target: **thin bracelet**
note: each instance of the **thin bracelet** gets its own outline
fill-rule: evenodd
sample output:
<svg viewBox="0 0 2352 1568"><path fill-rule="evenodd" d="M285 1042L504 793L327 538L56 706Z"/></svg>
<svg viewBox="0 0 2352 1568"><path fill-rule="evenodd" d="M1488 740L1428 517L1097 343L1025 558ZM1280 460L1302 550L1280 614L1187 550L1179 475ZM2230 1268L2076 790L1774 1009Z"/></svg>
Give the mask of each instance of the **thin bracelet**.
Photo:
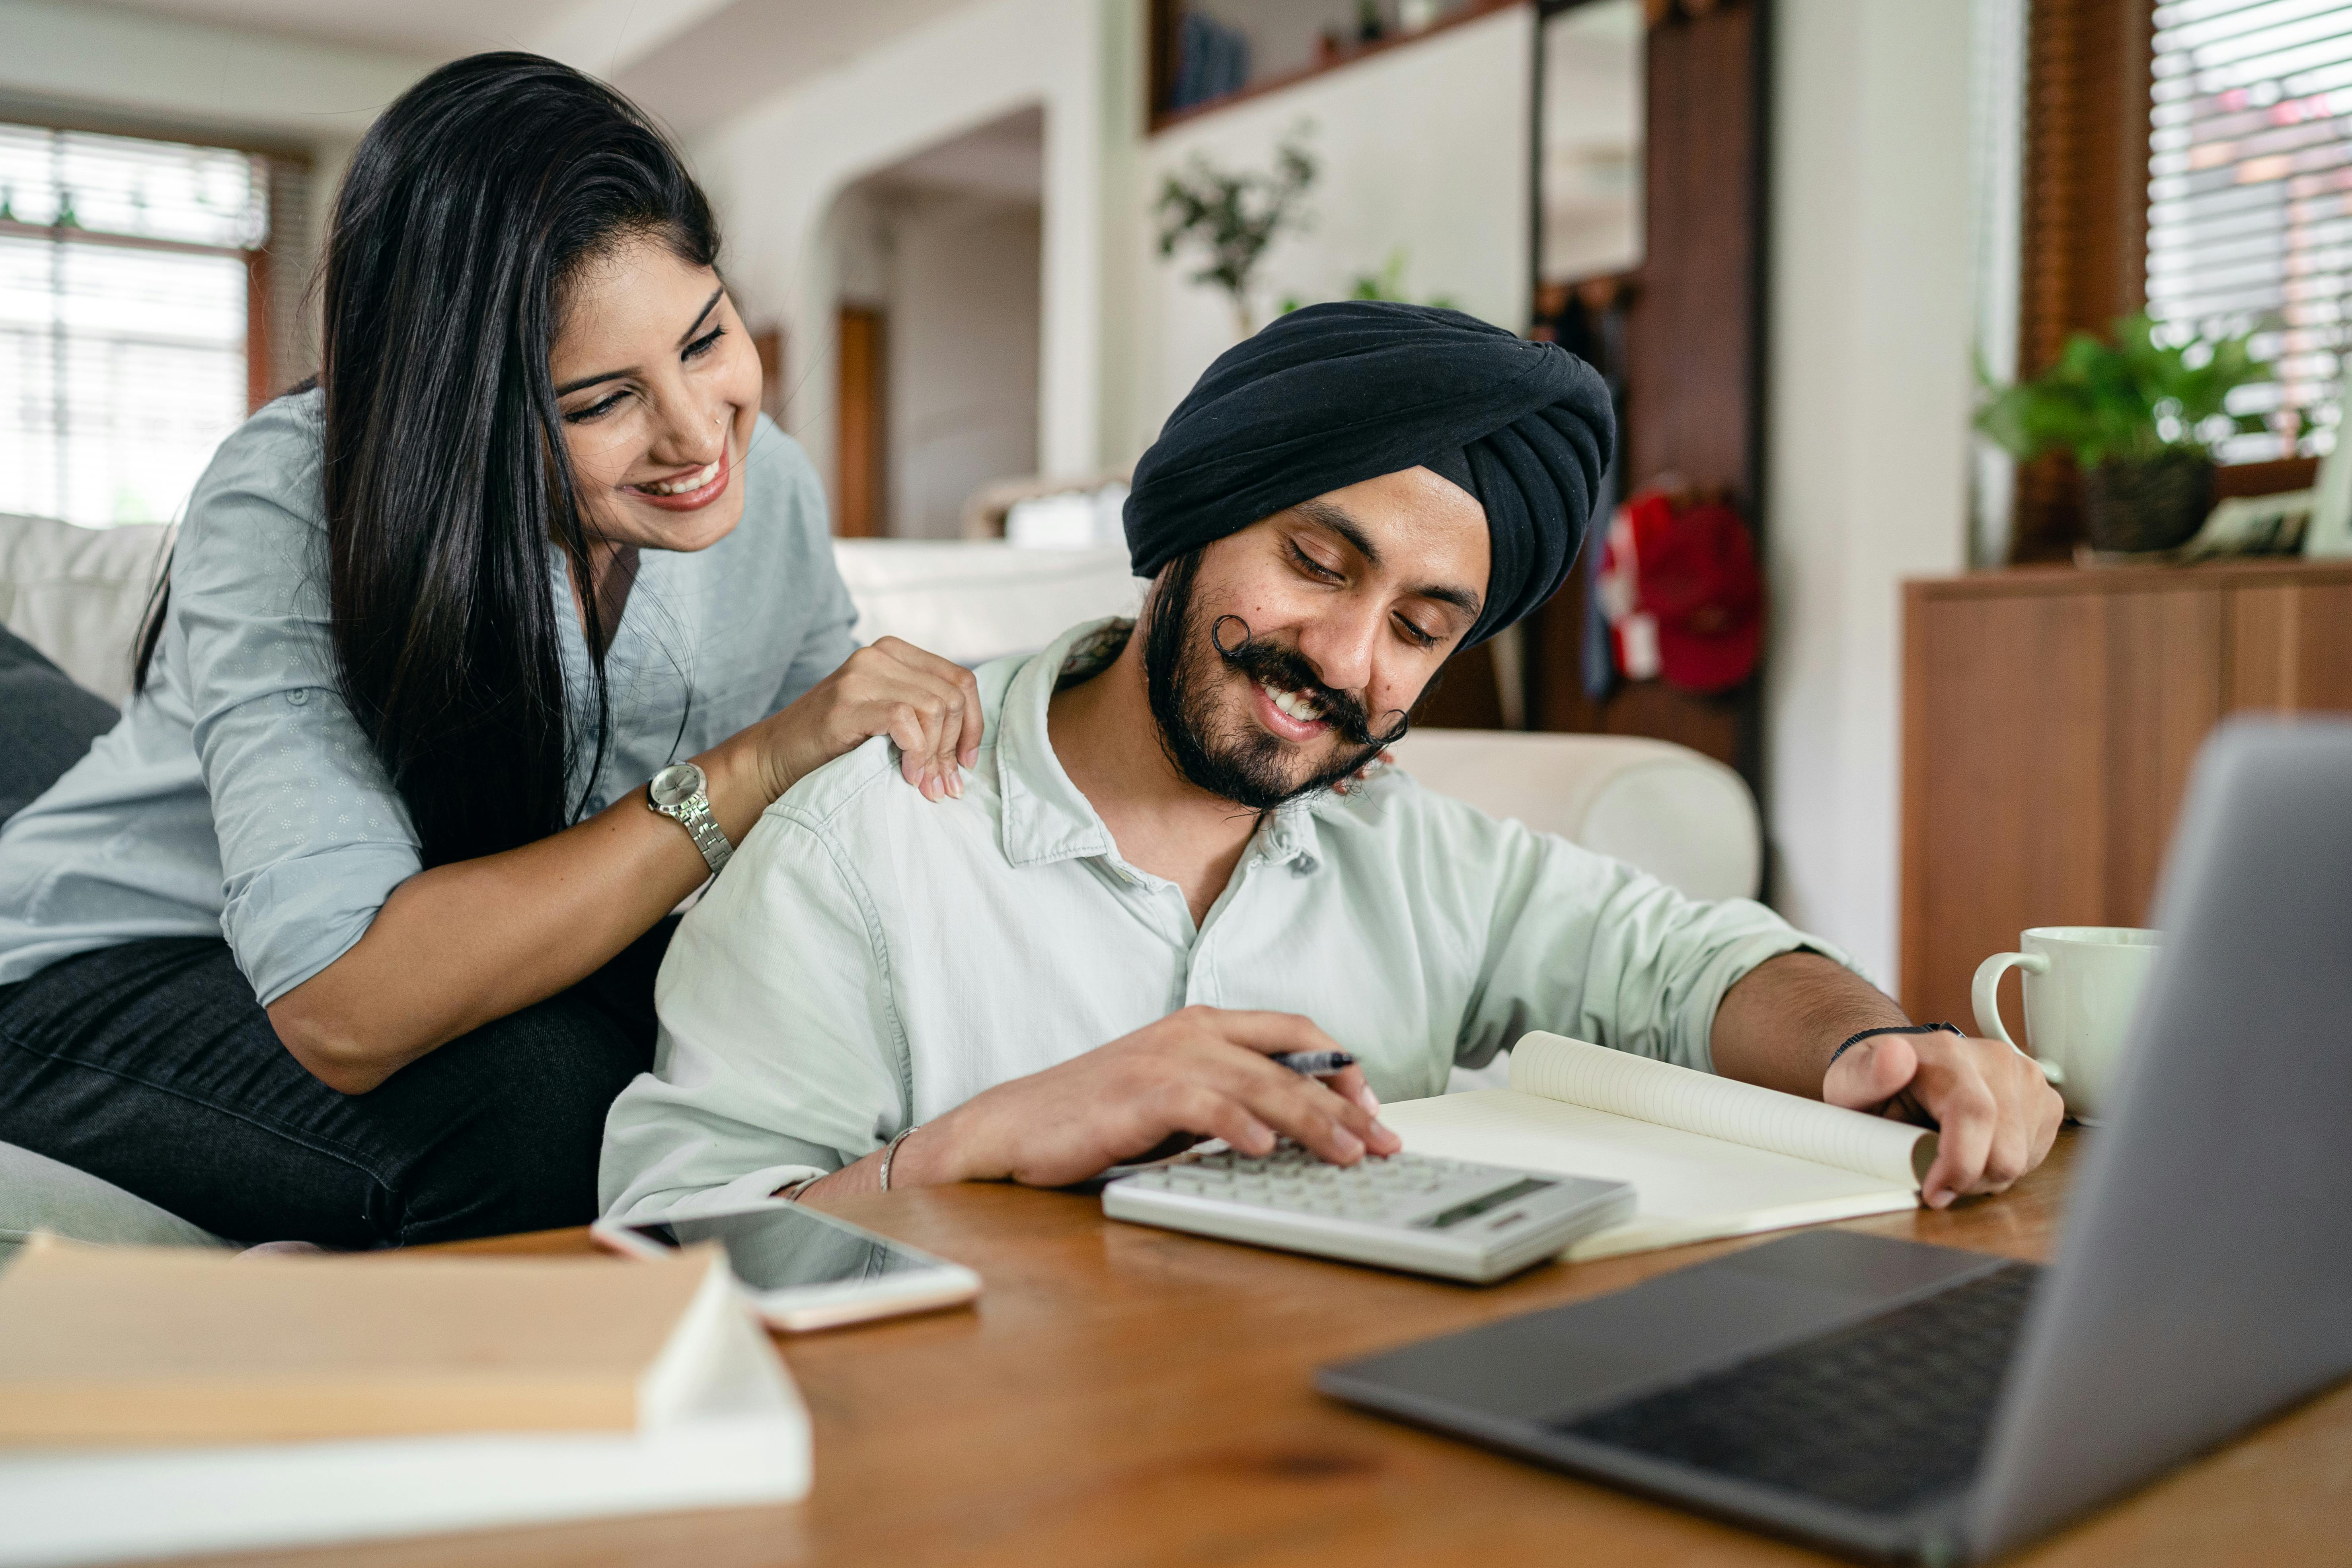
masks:
<svg viewBox="0 0 2352 1568"><path fill-rule="evenodd" d="M1920 1035L1937 1032L1947 1032L1965 1038L1964 1032L1948 1021L1931 1024L1882 1026L1859 1031L1843 1041L1832 1055L1824 1068L1824 1075L1849 1048L1865 1039L1879 1035L1892 1034Z"/></svg>
<svg viewBox="0 0 2352 1568"><path fill-rule="evenodd" d="M919 1124L914 1124L903 1129L895 1135L884 1148L879 1171L879 1190L886 1193L891 1190L891 1174L894 1158L899 1147Z"/></svg>

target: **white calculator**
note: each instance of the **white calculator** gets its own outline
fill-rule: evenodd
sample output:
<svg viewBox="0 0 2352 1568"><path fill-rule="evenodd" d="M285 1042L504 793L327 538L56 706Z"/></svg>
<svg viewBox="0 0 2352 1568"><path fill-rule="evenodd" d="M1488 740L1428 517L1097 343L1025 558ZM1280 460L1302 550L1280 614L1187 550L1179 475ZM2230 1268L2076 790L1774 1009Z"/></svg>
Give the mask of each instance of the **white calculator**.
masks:
<svg viewBox="0 0 2352 1568"><path fill-rule="evenodd" d="M1111 1218L1478 1283L1491 1282L1559 1253L1576 1239L1632 1215L1636 1192L1628 1183L1559 1175L1407 1153L1364 1159L1346 1168L1327 1163L1287 1140L1267 1156L1252 1156L1221 1146L1116 1179L1103 1188L1104 1211Z"/></svg>

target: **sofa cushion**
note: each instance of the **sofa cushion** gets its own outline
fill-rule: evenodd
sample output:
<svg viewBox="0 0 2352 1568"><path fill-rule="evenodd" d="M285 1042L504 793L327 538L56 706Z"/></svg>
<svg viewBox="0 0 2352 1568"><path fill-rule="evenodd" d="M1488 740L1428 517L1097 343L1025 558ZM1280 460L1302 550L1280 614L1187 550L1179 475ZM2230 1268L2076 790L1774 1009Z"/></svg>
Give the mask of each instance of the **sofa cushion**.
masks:
<svg viewBox="0 0 2352 1568"><path fill-rule="evenodd" d="M890 634L961 664L972 667L1004 655L1035 651L1070 626L1098 616L1135 614L1145 586L1129 574L1126 550L1024 549L995 542L945 542L891 539L835 541L835 554L844 580L860 613L854 633L862 643Z"/></svg>
<svg viewBox="0 0 2352 1568"><path fill-rule="evenodd" d="M14 1145L0 1142L0 1262L4 1262L34 1230L40 1229L93 1244L224 1247L234 1245L115 1185L68 1165Z"/></svg>
<svg viewBox="0 0 2352 1568"><path fill-rule="evenodd" d="M119 705L130 696L133 651L151 592L169 553L174 530L167 524L145 524L93 530L47 519L0 513L0 624L39 648L79 685Z"/></svg>
<svg viewBox="0 0 2352 1568"><path fill-rule="evenodd" d="M89 752L92 741L113 727L119 715L111 704L80 687L29 643L0 628L0 732L7 736L7 744L0 747L0 823L20 810Z"/></svg>

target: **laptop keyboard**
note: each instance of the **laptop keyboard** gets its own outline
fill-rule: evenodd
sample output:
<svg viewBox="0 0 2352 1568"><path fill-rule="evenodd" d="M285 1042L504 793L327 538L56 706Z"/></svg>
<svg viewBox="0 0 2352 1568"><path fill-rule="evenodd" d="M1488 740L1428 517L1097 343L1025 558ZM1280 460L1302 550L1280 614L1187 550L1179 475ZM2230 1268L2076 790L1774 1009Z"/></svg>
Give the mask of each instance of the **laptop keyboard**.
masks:
<svg viewBox="0 0 2352 1568"><path fill-rule="evenodd" d="M1867 1512L1897 1514L1968 1483L1979 1462L2002 1378L2038 1268L2015 1264L1873 1319L1553 1428L1562 1433L1697 1468L1801 1493Z"/></svg>

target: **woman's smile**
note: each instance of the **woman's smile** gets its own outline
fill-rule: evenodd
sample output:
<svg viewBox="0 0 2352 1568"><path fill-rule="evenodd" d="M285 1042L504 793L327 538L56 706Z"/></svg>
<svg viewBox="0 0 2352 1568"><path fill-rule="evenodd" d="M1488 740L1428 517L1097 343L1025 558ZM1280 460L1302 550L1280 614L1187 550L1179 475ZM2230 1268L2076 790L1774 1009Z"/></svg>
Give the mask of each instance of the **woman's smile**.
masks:
<svg viewBox="0 0 2352 1568"><path fill-rule="evenodd" d="M730 447L723 447L719 457L702 468L677 474L666 479L621 486L625 493L638 501L669 510L687 511L701 510L724 495L734 472Z"/></svg>

